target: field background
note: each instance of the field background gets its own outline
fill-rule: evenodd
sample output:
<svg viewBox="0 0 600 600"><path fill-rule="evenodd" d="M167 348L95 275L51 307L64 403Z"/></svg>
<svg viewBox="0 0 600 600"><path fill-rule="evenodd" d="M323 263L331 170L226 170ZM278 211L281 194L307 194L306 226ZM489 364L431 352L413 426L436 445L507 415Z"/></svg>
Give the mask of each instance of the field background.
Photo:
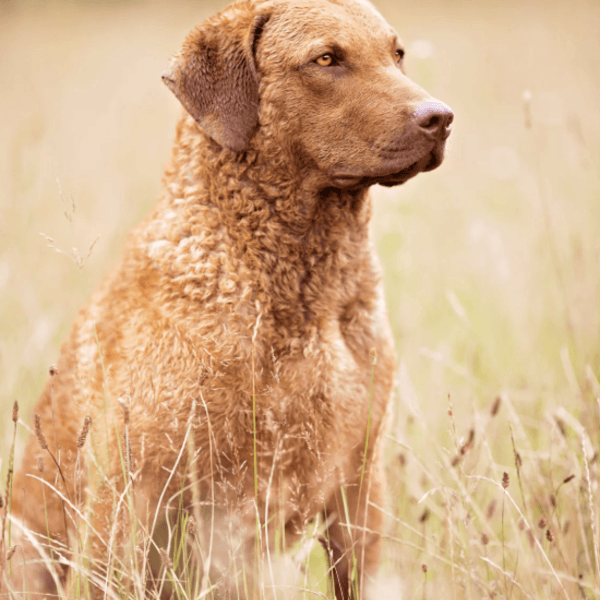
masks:
<svg viewBox="0 0 600 600"><path fill-rule="evenodd" d="M443 167L394 189L375 188L374 238L383 264L388 306L400 360L394 417L387 446L389 478L387 537L377 599L404 598L600 598L598 465L600 385L600 1L440 1L400 2L381 0L376 5L406 42L408 75L455 110L455 124ZM167 161L179 107L159 78L189 29L227 2L0 1L0 408L0 451L5 471L12 433L11 406L16 398L26 421L76 312L121 252L126 232L150 209L158 195L162 168ZM16 456L23 450L23 426Z"/></svg>

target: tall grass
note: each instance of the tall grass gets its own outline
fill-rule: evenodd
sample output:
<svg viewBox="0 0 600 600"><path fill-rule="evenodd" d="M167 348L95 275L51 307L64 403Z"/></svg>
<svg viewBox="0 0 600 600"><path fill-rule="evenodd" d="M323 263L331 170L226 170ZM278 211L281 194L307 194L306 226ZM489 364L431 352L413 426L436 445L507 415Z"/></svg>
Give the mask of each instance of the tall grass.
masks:
<svg viewBox="0 0 600 600"><path fill-rule="evenodd" d="M374 190L373 236L384 267L387 302L400 360L395 391L394 418L386 441L387 497L384 553L378 579L364 583L370 597L387 598L600 598L598 451L600 443L600 146L598 32L600 5L591 1L557 2L445 3L435 0L405 6L381 0L377 5L406 41L408 74L455 110L456 119L444 165L399 188ZM9 471L14 425L9 416L15 398L28 416L77 308L84 303L97 280L115 262L125 233L157 198L161 168L167 158L178 108L159 82L162 70L190 27L225 4L155 3L74 4L14 2L0 5L0 77L11 84L0 97L0 199L3 217L0 227L0 388L6 433L0 452ZM120 596L143 597L143 570L155 567L153 597L167 589L178 598L211 596L213 580L185 576L200 573L207 557L198 534L203 514L192 520L177 509L161 546L172 551L161 558L152 544L152 523L138 523L139 540L131 562L114 564L115 581L134 581ZM316 523L290 557L266 555L264 595L272 594L269 582L275 579L277 598L332 594L318 538L324 524ZM84 544L71 559L84 593L93 569ZM76 498L64 497L65 507L86 526ZM22 424L13 450L18 465L27 428ZM286 582L290 562L294 560L299 578ZM129 471L124 440L124 474ZM5 536L4 557L12 550ZM7 565L20 557L16 548Z"/></svg>

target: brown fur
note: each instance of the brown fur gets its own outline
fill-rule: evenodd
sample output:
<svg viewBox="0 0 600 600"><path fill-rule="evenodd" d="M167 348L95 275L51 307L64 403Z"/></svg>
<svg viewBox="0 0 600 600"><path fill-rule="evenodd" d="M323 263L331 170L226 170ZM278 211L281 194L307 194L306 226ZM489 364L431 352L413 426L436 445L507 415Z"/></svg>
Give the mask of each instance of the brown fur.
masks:
<svg viewBox="0 0 600 600"><path fill-rule="evenodd" d="M440 164L449 121L433 136L415 122L429 96L405 76L397 63L395 33L365 0L254 0L235 4L193 30L163 79L187 110L178 123L172 157L164 177L164 192L156 208L130 235L122 261L79 314L36 408L51 449L60 459L70 498L77 499L77 437L86 414L94 420L85 450L86 494L93 531L92 548L100 573L116 518L115 502L125 486L121 453L126 425L131 450L135 507L140 522L149 525L168 499L180 491L190 448L196 449L191 480L196 488L183 494L188 508L199 498L217 507L215 557L228 560L227 523L234 523L241 546L252 548L256 516L278 515L269 530L271 546L276 525L284 529L288 548L315 514L326 513L337 599L355 597L348 590L350 553L356 554L359 573L373 574L378 562L382 516L366 503L383 504L384 483L381 462L382 429L395 369L395 355L384 305L380 271L369 236L371 205L367 190L374 182L392 186ZM34 532L46 534L43 487L30 473L54 484L57 474L46 457L44 474L37 470L38 442L32 435L14 485L14 513ZM63 502L47 487L45 496L50 534L66 544ZM54 588L43 566L28 565L28 589L50 594ZM322 67L313 61L323 54L336 54L337 63ZM348 528L340 488L346 492L352 528ZM26 558L34 558L35 550L23 541ZM369 449L363 456L370 413ZM119 531L131 531L123 514ZM23 585L15 565L15 586ZM255 442L258 472L255 493Z"/></svg>

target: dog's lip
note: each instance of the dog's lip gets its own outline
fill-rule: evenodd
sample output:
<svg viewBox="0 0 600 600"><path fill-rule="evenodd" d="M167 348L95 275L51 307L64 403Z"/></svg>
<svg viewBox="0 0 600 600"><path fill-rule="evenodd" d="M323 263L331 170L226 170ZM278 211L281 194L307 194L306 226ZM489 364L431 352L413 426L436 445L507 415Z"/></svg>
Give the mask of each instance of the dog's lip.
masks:
<svg viewBox="0 0 600 600"><path fill-rule="evenodd" d="M356 175L345 173L337 173L331 177L333 182L341 187L350 187L362 184L371 185L380 181L391 179L397 180L400 184L403 180L407 180L415 175L422 169L417 168L420 161L416 161L400 171L394 172L387 171L378 173Z"/></svg>
<svg viewBox="0 0 600 600"><path fill-rule="evenodd" d="M332 173L331 179L336 186L343 188L350 188L376 184L386 185L390 186L395 185L399 185L404 183L421 172L425 172L430 171L436 168L442 163L444 155L444 143L436 145L422 157L405 167L397 171L383 170L378 172L357 174L345 172Z"/></svg>
<svg viewBox="0 0 600 600"><path fill-rule="evenodd" d="M331 176L331 180L337 185L341 187L348 187L354 185L358 183L365 178L363 175L356 175L340 173L341 174L335 174Z"/></svg>
<svg viewBox="0 0 600 600"><path fill-rule="evenodd" d="M435 169L441 165L444 159L444 151L445 147L444 144L437 144L434 148L430 154L429 160L423 169L423 172L427 172Z"/></svg>

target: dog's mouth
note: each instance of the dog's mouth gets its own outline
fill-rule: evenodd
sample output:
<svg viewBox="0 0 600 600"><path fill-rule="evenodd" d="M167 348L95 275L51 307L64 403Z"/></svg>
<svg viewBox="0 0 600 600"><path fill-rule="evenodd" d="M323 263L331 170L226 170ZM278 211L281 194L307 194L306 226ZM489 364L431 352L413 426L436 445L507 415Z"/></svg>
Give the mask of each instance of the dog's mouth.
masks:
<svg viewBox="0 0 600 600"><path fill-rule="evenodd" d="M374 182L384 186L391 186L403 184L409 179L421 172L427 172L435 169L440 166L443 161L444 153L443 144L440 149L437 145L431 153L419 161L412 163L409 167L398 172L390 175L377 178L374 178Z"/></svg>
<svg viewBox="0 0 600 600"><path fill-rule="evenodd" d="M332 180L337 187L348 189L354 189L373 185L377 184L389 187L403 184L410 179L420 173L430 171L435 169L443 163L445 145L443 142L435 145L433 149L423 157L404 168L396 172L382 171L381 173L365 174L358 175L346 173L338 173L332 174Z"/></svg>

